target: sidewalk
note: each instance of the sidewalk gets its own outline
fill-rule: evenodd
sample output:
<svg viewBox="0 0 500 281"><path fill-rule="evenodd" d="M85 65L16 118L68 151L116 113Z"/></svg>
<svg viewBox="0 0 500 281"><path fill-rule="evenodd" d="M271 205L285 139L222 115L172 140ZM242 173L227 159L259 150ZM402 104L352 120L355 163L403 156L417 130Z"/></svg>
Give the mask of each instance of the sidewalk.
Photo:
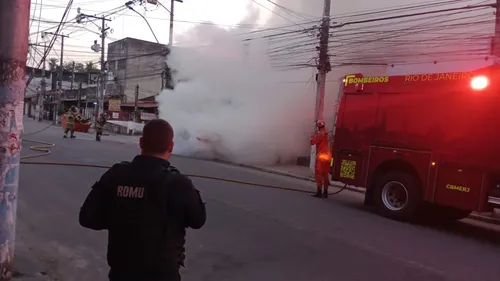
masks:
<svg viewBox="0 0 500 281"><path fill-rule="evenodd" d="M236 165L266 172L295 178L308 181L315 181L313 172L307 167L294 165L272 166L260 166L241 164L234 164ZM496 210L492 213L475 213L471 214L470 218L486 222L495 224L500 225L500 210ZM345 189L354 192L364 193L364 189L352 186L349 186ZM332 185L339 188L344 185L339 182L332 182Z"/></svg>
<svg viewBox="0 0 500 281"><path fill-rule="evenodd" d="M62 130L59 125L52 124L52 121L44 120L40 122L24 116L23 120L25 127L25 132L29 135L35 135L39 132L49 129L51 125L55 128L58 128ZM138 145L140 136L122 135L111 133L113 132L105 131L102 137L102 141L109 141L124 144ZM88 133L76 133L82 138L90 140L95 140L95 129L91 128Z"/></svg>

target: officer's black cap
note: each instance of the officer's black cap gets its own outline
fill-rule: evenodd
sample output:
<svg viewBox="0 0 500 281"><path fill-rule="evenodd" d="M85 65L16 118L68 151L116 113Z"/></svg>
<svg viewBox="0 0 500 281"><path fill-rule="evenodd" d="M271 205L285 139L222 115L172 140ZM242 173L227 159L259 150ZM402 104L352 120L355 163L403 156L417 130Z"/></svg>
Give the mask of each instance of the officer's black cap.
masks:
<svg viewBox="0 0 500 281"><path fill-rule="evenodd" d="M150 121L144 126L142 135L141 148L144 153L155 154L162 154L168 152L172 145L174 134L172 126L166 120L160 119L155 119Z"/></svg>

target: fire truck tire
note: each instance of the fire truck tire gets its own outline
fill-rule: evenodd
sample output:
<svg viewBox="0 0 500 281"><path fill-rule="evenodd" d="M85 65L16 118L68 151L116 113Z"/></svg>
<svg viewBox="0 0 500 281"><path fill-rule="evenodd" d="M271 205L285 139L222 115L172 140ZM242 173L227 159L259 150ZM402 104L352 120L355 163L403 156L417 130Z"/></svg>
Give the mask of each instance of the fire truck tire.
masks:
<svg viewBox="0 0 500 281"><path fill-rule="evenodd" d="M378 212L382 215L389 218L399 220L407 220L412 219L416 216L422 201L421 191L421 187L417 180L411 175L402 171L396 171L384 174L377 180L373 194L374 203Z"/></svg>

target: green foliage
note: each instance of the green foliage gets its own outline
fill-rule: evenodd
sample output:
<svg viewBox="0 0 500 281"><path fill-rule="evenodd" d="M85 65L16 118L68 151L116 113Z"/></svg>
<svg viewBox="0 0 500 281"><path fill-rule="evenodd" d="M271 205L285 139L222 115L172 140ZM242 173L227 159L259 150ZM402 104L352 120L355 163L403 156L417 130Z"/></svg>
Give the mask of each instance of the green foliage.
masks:
<svg viewBox="0 0 500 281"><path fill-rule="evenodd" d="M97 64L95 62L91 61L87 61L85 64L85 70L88 72L97 72L101 71L97 68Z"/></svg>
<svg viewBox="0 0 500 281"><path fill-rule="evenodd" d="M49 66L49 70L52 71L56 71L57 69L59 60L56 58L49 58L48 62Z"/></svg>

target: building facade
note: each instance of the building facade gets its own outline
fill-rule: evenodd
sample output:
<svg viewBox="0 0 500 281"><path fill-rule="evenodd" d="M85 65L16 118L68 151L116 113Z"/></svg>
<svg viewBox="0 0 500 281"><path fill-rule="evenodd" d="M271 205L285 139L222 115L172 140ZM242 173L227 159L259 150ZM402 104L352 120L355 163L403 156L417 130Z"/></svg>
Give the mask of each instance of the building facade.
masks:
<svg viewBox="0 0 500 281"><path fill-rule="evenodd" d="M135 103L136 97L140 101L158 94L164 86L164 80L166 65L166 57L168 53L168 47L165 45L132 38L126 38L109 44L108 45L107 66L108 72L113 78L106 83L106 96L110 99L120 99L123 104ZM135 94L138 86L138 95Z"/></svg>
<svg viewBox="0 0 500 281"><path fill-rule="evenodd" d="M81 109L81 113L87 116L93 116L95 105L97 101L97 79L100 73L90 72L81 73L65 71L63 73L62 83L60 89L57 83L57 72L45 71L45 91L44 93L42 84L44 80L41 69L27 67L26 74L26 79L33 75L32 79L26 90L24 101L24 114L34 118L39 118L41 113L41 119L54 120L62 111L66 110L73 105L77 106ZM42 102L43 107L39 109L38 105L39 99L43 99ZM59 110L57 107L59 98L60 103Z"/></svg>

